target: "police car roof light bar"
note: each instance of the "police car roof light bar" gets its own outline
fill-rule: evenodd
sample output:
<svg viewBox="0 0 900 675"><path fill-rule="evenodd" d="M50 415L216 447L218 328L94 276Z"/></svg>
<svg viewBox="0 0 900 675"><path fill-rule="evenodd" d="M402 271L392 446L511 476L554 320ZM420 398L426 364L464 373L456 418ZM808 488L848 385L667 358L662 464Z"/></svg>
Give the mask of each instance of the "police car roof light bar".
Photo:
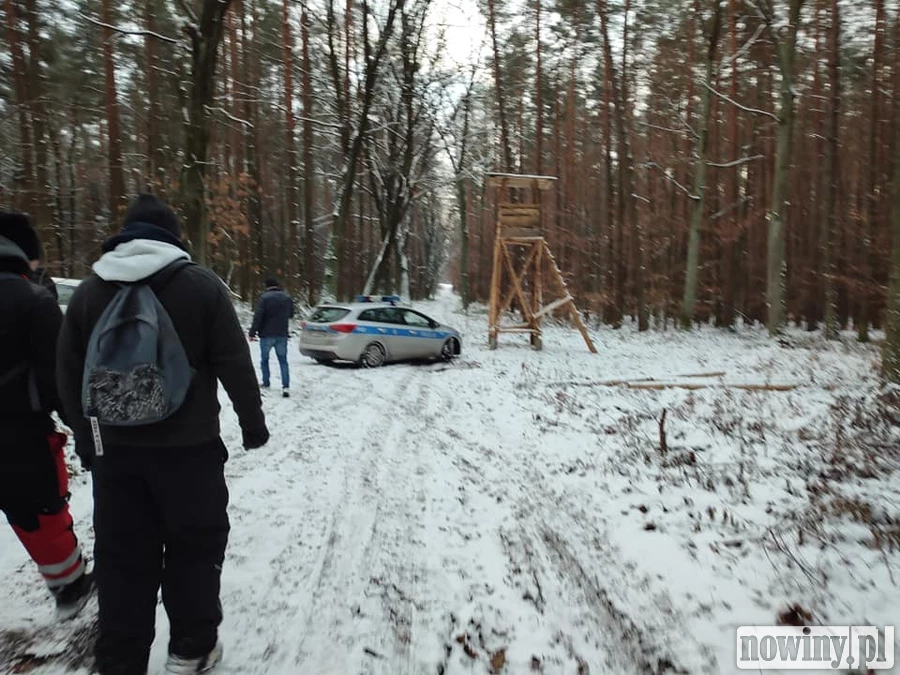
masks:
<svg viewBox="0 0 900 675"><path fill-rule="evenodd" d="M395 295L385 296L359 295L356 298L356 302L362 303L377 302L382 302L394 304L402 301L400 296Z"/></svg>

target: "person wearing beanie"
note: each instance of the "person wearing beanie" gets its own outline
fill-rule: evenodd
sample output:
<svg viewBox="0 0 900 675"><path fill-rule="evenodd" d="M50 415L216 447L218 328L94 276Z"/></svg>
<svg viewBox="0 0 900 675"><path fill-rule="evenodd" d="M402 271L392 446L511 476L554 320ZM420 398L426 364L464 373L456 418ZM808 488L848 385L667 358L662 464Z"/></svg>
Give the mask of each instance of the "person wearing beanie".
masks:
<svg viewBox="0 0 900 675"><path fill-rule="evenodd" d="M289 321L294 315L294 303L290 296L280 287L276 277L269 276L264 281L266 288L259 301L249 332L249 339L254 342L259 335L260 344L262 387L267 390L270 386L270 369L269 364L270 352L274 349L280 367L282 390L282 397L289 397L290 377L287 355L287 345L289 334Z"/></svg>
<svg viewBox="0 0 900 675"><path fill-rule="evenodd" d="M58 619L70 618L80 611L90 596L93 580L86 565L68 506L68 473L64 452L68 438L57 429L51 414L56 411L64 418L56 387L56 343L62 320L60 308L48 290L32 282L30 275L40 257L40 242L27 217L22 214L0 212L0 381L0 508L29 555L36 564L56 602Z"/></svg>
<svg viewBox="0 0 900 675"><path fill-rule="evenodd" d="M14 241L26 256L30 264L29 277L36 283L46 288L53 295L54 300L58 300L58 291L52 278L40 264L43 258L41 245L38 235L32 227L27 216L20 213L0 212L0 233L6 232L2 236Z"/></svg>
<svg viewBox="0 0 900 675"><path fill-rule="evenodd" d="M75 433L77 454L92 473L94 501L95 569L99 600L99 630L95 648L96 668L100 675L146 672L154 633L158 589L162 587L162 600L170 621L169 654L165 670L170 673L210 672L223 656L217 633L223 616L219 596L221 571L229 532L224 464L229 454L220 436L218 386L221 381L239 419L245 450L262 447L269 437L249 349L226 286L213 272L197 265L171 266L190 257L181 239L181 223L171 208L151 194L137 196L126 211L121 231L106 241L90 276L81 283L70 300L61 331L58 350L60 396ZM102 452L98 452L82 403L82 381L88 345L93 329L122 284L147 282L169 316L195 374L182 404L173 414L156 423L132 427L97 425Z"/></svg>

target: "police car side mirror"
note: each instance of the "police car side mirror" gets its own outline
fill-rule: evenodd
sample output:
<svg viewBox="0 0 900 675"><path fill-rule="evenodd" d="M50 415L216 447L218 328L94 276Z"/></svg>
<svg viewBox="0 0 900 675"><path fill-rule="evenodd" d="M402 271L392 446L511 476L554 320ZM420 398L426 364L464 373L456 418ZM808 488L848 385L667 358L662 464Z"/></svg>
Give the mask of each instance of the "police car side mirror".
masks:
<svg viewBox="0 0 900 675"><path fill-rule="evenodd" d="M440 324L437 322L433 320L430 320L429 325L431 329L435 329L439 327Z"/></svg>

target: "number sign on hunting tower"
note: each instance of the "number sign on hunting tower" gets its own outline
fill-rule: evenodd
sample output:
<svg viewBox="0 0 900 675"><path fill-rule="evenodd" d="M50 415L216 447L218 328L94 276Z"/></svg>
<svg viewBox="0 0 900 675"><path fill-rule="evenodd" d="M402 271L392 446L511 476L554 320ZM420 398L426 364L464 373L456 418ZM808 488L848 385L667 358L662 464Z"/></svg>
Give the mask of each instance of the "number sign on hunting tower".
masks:
<svg viewBox="0 0 900 675"><path fill-rule="evenodd" d="M496 350L499 333L528 333L533 349L542 349L541 318L557 309L567 309L591 352L596 351L543 234L542 217L542 194L554 186L557 177L496 173L489 173L485 185L496 192L496 232L490 293L489 347ZM523 317L523 322L509 325L501 325L501 318L513 308L513 302ZM545 305L544 290L545 269L549 288L555 290L554 298Z"/></svg>

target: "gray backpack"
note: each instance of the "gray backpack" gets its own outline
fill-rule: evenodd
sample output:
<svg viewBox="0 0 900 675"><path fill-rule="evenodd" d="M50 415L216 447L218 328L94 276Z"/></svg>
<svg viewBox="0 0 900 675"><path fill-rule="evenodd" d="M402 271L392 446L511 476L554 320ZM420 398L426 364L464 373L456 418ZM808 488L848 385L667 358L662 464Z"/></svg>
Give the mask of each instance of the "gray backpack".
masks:
<svg viewBox="0 0 900 675"><path fill-rule="evenodd" d="M159 301L156 294L178 271L193 262L183 259L171 264L146 281L122 285L94 326L87 346L82 386L82 405L86 417L90 419L95 441L99 441L99 425L119 427L134 427L152 424L166 419L178 410L184 401L194 375L184 348L167 311Z"/></svg>

